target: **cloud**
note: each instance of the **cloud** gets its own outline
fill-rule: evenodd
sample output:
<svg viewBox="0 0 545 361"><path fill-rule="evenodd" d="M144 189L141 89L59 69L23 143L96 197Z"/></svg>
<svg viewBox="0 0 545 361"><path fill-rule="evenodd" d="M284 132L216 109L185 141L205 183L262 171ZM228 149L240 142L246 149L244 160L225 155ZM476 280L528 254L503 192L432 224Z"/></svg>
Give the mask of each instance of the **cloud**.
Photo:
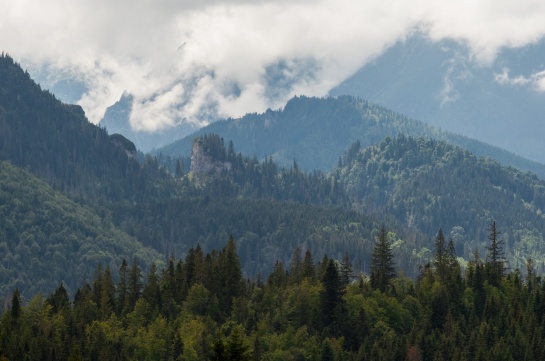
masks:
<svg viewBox="0 0 545 361"><path fill-rule="evenodd" d="M155 130L165 128L179 121L203 124L218 117L239 116L245 113L281 107L288 98L297 94L321 96L397 41L402 40L418 29L434 40L449 38L464 42L471 51L472 59L483 64L489 64L502 47L518 47L538 41L545 33L545 2L538 0L461 0L456 2L444 0L385 1L325 0L268 1L120 0L116 1L96 0L52 0L45 2L26 0L0 0L3 14L0 18L0 43L4 50L28 67L44 66L84 81L87 90L79 101L91 121L99 122L107 106L113 104L126 89L135 97L131 121L136 129ZM545 81L542 75L533 82L545 90Z"/></svg>
<svg viewBox="0 0 545 361"><path fill-rule="evenodd" d="M507 68L503 68L501 73L494 73L494 78L496 82L502 85L521 86L532 86L535 90L540 91L545 91L545 70L539 71L532 74L527 77L520 75L513 77L509 76L510 70Z"/></svg>
<svg viewBox="0 0 545 361"><path fill-rule="evenodd" d="M460 82L465 82L471 80L473 77L470 67L472 60L464 53L459 49L452 49L448 47L444 47L442 50L446 52L451 53L448 61L443 64L443 67L446 68L443 78L443 85L439 93L440 106L441 108L447 104L455 102L461 97L460 93L456 88L456 84Z"/></svg>

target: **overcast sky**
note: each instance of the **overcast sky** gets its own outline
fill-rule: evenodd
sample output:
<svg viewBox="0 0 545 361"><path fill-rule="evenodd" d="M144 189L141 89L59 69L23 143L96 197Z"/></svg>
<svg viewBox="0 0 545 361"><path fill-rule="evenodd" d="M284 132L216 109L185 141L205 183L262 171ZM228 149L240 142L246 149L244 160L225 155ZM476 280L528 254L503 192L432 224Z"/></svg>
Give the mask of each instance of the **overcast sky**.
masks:
<svg viewBox="0 0 545 361"><path fill-rule="evenodd" d="M206 122L208 115L233 116L279 108L293 95L323 95L397 41L402 40L415 31L422 31L433 40L451 38L466 43L471 50L474 61L485 65L491 63L501 47L520 47L539 40L545 33L545 0L460 0L452 1L430 0L329 0L225 1L203 0L0 0L0 48L26 66L47 64L85 82L89 90L79 102L92 122L97 122L102 118L105 108L117 101L125 90L134 95L135 103L131 121L136 128L153 129L167 126L177 119Z"/></svg>

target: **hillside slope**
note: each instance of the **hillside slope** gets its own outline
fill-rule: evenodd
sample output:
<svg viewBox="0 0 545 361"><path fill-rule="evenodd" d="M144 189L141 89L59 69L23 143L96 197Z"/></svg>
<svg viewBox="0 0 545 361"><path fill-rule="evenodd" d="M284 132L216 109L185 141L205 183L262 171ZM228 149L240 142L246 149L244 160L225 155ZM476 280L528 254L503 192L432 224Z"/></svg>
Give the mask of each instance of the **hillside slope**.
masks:
<svg viewBox="0 0 545 361"><path fill-rule="evenodd" d="M490 157L505 165L510 165L525 171L531 171L545 179L545 165L527 160L499 148L461 136L439 130L418 121L407 118L390 110L361 99L348 96L341 96L337 98L319 98L297 97L290 100L282 110L273 111L269 110L262 114L249 114L239 119L230 119L213 123L170 145L157 150L156 154L176 156L189 155L193 138L208 133L215 133L227 140L232 140L243 154L256 155L259 160L270 156L281 165L291 165L295 159L303 169L331 170L345 150L358 139L363 147L376 144L386 137L400 134L429 137L447 141L452 144L461 146L475 154Z"/></svg>
<svg viewBox="0 0 545 361"><path fill-rule="evenodd" d="M156 192L154 182L160 175L157 170L144 168L116 142L111 140L106 131L88 122L81 107L63 104L48 92L44 91L8 55L1 55L0 60L0 160L9 160L12 164L29 170L58 189L93 199L104 197L115 200L126 199L137 199L144 193L150 195ZM152 177L149 172L155 173Z"/></svg>
<svg viewBox="0 0 545 361"><path fill-rule="evenodd" d="M435 42L418 33L394 45L372 62L365 65L351 77L330 91L331 96L349 95L360 97L401 112L408 116L441 128L495 145L535 161L544 162L545 145L542 140L545 136L545 128L542 124L545 111L545 93L539 85L540 74L545 68L545 39L524 47L504 47L497 55L493 62L486 64L478 61L465 43L448 40Z"/></svg>
<svg viewBox="0 0 545 361"><path fill-rule="evenodd" d="M134 256L141 264L148 265L152 262L161 261L161 256L153 250L144 246L112 224L110 212L105 210L99 215L91 208L79 205L53 189L48 185L27 172L21 170L2 160L0 167L0 294L6 296L18 287L24 295L52 292L62 281L67 289L73 292L80 287L84 279L90 279L99 262L117 271L123 257L130 258Z"/></svg>
<svg viewBox="0 0 545 361"><path fill-rule="evenodd" d="M435 234L440 227L457 241L457 254L469 260L476 248L484 258L486 254L487 228L491 221L496 220L503 233L506 253L512 268L524 268L525 260L531 256L542 267L545 263L545 244L543 238L545 231L545 182L530 174L501 166L496 162L486 158L476 156L467 151L436 140L401 136L393 139L389 138L375 146L361 149L355 144L343 158L335 174L346 187L349 196L355 206L361 210L392 215L407 227L429 235Z"/></svg>

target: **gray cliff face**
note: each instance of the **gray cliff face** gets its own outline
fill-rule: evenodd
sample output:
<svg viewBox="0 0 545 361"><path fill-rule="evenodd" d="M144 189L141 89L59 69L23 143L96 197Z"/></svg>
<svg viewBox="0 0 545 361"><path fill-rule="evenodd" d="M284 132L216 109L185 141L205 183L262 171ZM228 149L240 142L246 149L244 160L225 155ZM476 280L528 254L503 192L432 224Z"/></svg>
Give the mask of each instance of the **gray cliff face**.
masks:
<svg viewBox="0 0 545 361"><path fill-rule="evenodd" d="M132 142L120 134L113 134L111 135L110 136L110 140L115 146L124 150L126 154L129 158L134 158L136 155L136 147L133 142Z"/></svg>
<svg viewBox="0 0 545 361"><path fill-rule="evenodd" d="M198 141L193 143L191 154L191 161L190 172L195 180L200 181L205 181L207 177L213 176L220 173L224 171L229 171L231 168L231 163L229 162L214 161L210 155L206 153L200 143Z"/></svg>

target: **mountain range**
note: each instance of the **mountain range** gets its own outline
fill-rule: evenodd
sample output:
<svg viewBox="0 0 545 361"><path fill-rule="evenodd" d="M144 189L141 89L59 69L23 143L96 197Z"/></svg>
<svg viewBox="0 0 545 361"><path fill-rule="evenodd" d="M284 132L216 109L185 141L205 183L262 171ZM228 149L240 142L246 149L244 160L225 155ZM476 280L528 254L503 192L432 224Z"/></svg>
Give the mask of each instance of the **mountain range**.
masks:
<svg viewBox="0 0 545 361"><path fill-rule="evenodd" d="M171 156L189 156L193 138L208 133L218 134L227 140L232 140L243 154L255 155L259 160L270 156L281 165L292 165L294 158L303 169L328 171L332 170L342 153L354 142L359 140L363 147L374 145L388 136L392 137L399 134L443 140L469 150L479 156L490 157L507 166L513 166L524 171L531 171L545 179L545 165L525 159L512 153L486 143L435 128L416 120L408 118L391 110L362 99L350 96L315 98L301 96L291 99L282 110L269 110L261 114L249 114L241 118L217 121L167 146L158 149L153 153Z"/></svg>
<svg viewBox="0 0 545 361"><path fill-rule="evenodd" d="M296 249L308 250L316 260L328 255L341 260L345 254L358 272L368 272L375 236L383 223L388 227L398 267L411 277L417 275L421 265L431 261L434 237L440 226L454 239L462 265L479 252L485 257L488 225L495 219L504 235L506 257L513 268L521 268L527 258L534 258L536 271L543 272L545 265L543 248L545 183L536 174L501 165L489 158L481 158L456 143L505 152L425 125L363 100L349 96L322 98L296 97L282 109L214 123L195 138L173 146L170 154L163 148L157 156L136 154L136 147L130 140L89 123L80 107L60 103L51 93L42 90L8 55L0 57L0 148L3 221L0 236L6 262L0 272L7 293L14 287L25 288L24 295L37 291L50 292L54 283L64 281L72 291L99 262L111 268L118 267L121 258L135 258L146 271L152 263L167 262L169 258L184 255L199 244L205 252L220 248L232 234L237 241L242 268L246 275L268 275L279 263L289 264ZM171 172L164 162L178 163L182 143L194 154L189 172L182 166ZM44 271L43 261L50 260L51 273ZM525 165L539 168L539 164L522 160Z"/></svg>
<svg viewBox="0 0 545 361"><path fill-rule="evenodd" d="M331 96L348 95L360 97L402 113L407 116L425 122L430 125L491 144L537 162L544 163L545 144L542 140L545 136L544 116L545 112L545 90L540 84L545 68L545 39L521 48L503 48L494 59L488 63L477 60L466 44L449 40L433 41L421 33L417 33L393 45L375 59L364 66L352 76L330 91Z"/></svg>
<svg viewBox="0 0 545 361"><path fill-rule="evenodd" d="M367 63L353 75L329 91L330 96L350 95L361 98L432 126L492 145L536 162L543 163L544 146L542 140L545 134L543 120L545 93L542 85L545 51L545 39L522 47L502 48L492 60L483 60L475 56L467 44L451 40L434 41L421 32L416 32L389 47L382 53ZM157 149L190 134L196 128L184 123L183 119L175 119L171 128L154 132L134 129L130 123L131 101L130 93L125 92L116 103L106 109L101 123L111 133L121 133L134 142L138 148L145 152ZM39 69L32 68L31 73L45 88L49 89L64 102L73 103L78 101L87 89L85 84L67 74L44 67ZM207 116L209 123L218 120Z"/></svg>

